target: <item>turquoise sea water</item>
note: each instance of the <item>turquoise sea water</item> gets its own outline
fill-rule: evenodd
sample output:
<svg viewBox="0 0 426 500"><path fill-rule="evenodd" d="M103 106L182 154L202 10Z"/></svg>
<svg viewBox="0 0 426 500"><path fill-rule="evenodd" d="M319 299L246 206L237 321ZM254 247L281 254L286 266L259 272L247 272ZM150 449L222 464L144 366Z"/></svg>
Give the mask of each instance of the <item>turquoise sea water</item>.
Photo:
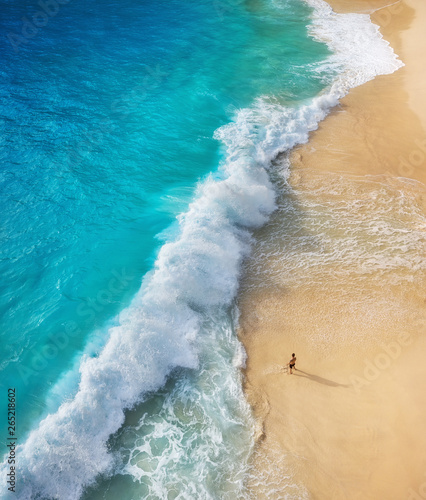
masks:
<svg viewBox="0 0 426 500"><path fill-rule="evenodd" d="M18 440L21 445L19 498L119 498L210 498L239 498L248 494L245 489L253 443L253 424L241 391L240 368L244 357L234 331L237 312L233 307L241 260L249 251L250 229L263 223L274 208L274 191L266 176L267 157L257 173L264 143L279 151L267 128L276 117L260 111L259 98L273 109L296 109L320 93L333 80L335 70L324 64L331 52L307 33L312 9L302 0L149 1L79 1L43 8L34 1L5 2L2 8L0 51L2 60L0 85L1 183L1 329L1 415L5 415L7 387L17 388ZM6 452L7 420L0 420L2 452ZM40 24L38 28L25 27L26 20ZM225 184L234 174L241 183ZM245 110L256 109L245 120ZM296 135L296 125L287 132Z"/></svg>

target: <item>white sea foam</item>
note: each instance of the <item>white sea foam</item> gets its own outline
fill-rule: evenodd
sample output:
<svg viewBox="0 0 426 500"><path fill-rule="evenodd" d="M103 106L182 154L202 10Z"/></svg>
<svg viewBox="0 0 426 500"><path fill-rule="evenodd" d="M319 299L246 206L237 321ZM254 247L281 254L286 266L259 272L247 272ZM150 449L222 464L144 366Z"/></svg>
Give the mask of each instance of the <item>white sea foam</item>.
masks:
<svg viewBox="0 0 426 500"><path fill-rule="evenodd" d="M392 73L404 65L394 52L389 43L383 39L378 26L372 23L368 14L336 14L327 3L322 0L304 0L314 9L313 22L309 29L310 34L315 38L326 43L333 53L328 62L339 67L343 70L331 89L339 98L346 94L349 89L360 85L378 76Z"/></svg>
<svg viewBox="0 0 426 500"><path fill-rule="evenodd" d="M81 378L78 392L73 400L64 403L55 414L49 415L18 449L20 488L17 499L44 498L77 499L98 474L113 470L113 459L106 446L109 436L117 431L124 422L124 410L136 404L144 394L162 387L173 366L197 368L198 337L205 314L230 305L237 291L240 265L250 246L250 229L263 225L275 207L275 193L267 172L271 161L280 153L308 140L308 135L349 90L381 74L391 73L400 67L401 63L366 15L337 15L321 0L307 0L314 9L311 35L328 43L333 53L327 63L340 69L340 74L330 88L308 103L295 109L283 107L265 98L259 98L252 107L238 111L234 122L219 129L215 135L225 145L227 158L221 170L222 180L209 179L200 186L195 200L180 218L180 233L177 239L163 246L156 262L154 271L145 279L140 291L126 310L121 313L118 326L110 329L110 338L98 358L85 358L80 366ZM1 476L6 477L6 464L2 465Z"/></svg>
<svg viewBox="0 0 426 500"><path fill-rule="evenodd" d="M138 497L148 497L147 491L156 498L167 498L172 494L178 500L194 499L209 500L219 497L224 500L232 500L246 497L245 480L248 460L254 447L248 407L243 396L241 380L240 367L230 363L231 359L237 361L241 353L241 347L231 327L228 314L219 312L212 318L206 319L199 335L199 350L200 366L196 373L182 371L162 394L156 396L154 412L152 400L139 407L137 425L129 425L124 428L114 445L114 450L119 450L122 467L119 472L122 476L131 477L133 490Z"/></svg>

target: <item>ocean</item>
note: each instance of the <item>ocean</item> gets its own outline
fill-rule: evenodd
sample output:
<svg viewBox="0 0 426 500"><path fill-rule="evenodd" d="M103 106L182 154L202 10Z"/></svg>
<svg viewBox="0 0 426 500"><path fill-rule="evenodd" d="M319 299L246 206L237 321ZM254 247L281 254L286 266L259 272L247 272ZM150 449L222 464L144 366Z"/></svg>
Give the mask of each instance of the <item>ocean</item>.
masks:
<svg viewBox="0 0 426 500"><path fill-rule="evenodd" d="M270 176L277 156L308 140L309 134L350 89L379 75L394 72L402 64L366 15L337 15L321 0L237 0L157 1L5 0L1 7L0 69L1 223L1 398L0 441L5 462L1 465L2 498L37 499L224 499L251 498L247 480L256 473L250 465L255 446L256 425L243 395L241 370L246 356L237 336L238 312L235 304L243 260L250 254L253 230L263 225L276 208L277 187ZM16 440L16 494L7 490L8 459L11 440ZM16 393L16 430L6 418L9 388Z"/></svg>

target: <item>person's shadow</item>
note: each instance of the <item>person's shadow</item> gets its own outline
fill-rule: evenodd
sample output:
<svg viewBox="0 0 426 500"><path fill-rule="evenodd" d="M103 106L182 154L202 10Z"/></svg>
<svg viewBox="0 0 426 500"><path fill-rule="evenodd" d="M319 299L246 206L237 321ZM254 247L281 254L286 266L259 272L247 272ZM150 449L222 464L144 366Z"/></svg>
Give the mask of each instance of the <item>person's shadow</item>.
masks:
<svg viewBox="0 0 426 500"><path fill-rule="evenodd" d="M294 370L293 368L293 374L297 376L304 377L310 379L319 383L333 387L349 387L349 385L345 384L340 384L330 380L303 371L299 369Z"/></svg>

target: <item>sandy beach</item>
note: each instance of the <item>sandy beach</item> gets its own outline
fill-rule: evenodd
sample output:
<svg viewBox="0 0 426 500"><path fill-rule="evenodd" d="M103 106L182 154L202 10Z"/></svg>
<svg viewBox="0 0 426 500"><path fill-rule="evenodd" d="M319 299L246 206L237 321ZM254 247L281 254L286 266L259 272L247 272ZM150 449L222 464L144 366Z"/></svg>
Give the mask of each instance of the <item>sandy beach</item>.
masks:
<svg viewBox="0 0 426 500"><path fill-rule="evenodd" d="M239 299L241 314L239 333L248 355L245 377L245 390L258 422L258 442L254 465L276 489L267 491L254 482L251 486L258 498L308 498L318 500L397 500L426 498L426 335L426 273L424 263L426 244L426 94L425 90L426 4L423 0L405 0L394 3L381 0L329 0L335 12L368 12L405 65L402 69L352 90L311 136L309 143L296 149L291 156L291 174L288 183L279 175L284 158L277 162L275 176L281 191L277 209L268 225L258 231L253 255L248 261ZM296 371L290 376L284 368L294 351L297 357ZM283 486L292 483L293 489Z"/></svg>

